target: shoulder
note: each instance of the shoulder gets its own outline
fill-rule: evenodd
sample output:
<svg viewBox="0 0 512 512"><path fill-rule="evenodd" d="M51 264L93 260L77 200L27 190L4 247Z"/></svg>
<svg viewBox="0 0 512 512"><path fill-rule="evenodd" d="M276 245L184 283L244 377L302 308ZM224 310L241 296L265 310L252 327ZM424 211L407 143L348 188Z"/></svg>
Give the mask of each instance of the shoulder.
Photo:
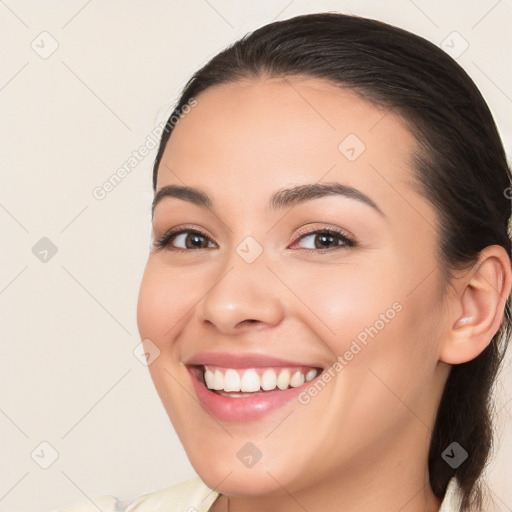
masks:
<svg viewBox="0 0 512 512"><path fill-rule="evenodd" d="M199 476L171 487L144 495L127 507L126 512L186 512L207 512L212 504L218 496L217 492L210 489L201 481Z"/></svg>
<svg viewBox="0 0 512 512"><path fill-rule="evenodd" d="M102 496L76 504L68 508L53 512L98 512L99 509L103 512L207 512L210 507L217 497L218 493L210 489L197 477L167 488L145 494L141 496L125 508L121 506L119 500L112 496Z"/></svg>

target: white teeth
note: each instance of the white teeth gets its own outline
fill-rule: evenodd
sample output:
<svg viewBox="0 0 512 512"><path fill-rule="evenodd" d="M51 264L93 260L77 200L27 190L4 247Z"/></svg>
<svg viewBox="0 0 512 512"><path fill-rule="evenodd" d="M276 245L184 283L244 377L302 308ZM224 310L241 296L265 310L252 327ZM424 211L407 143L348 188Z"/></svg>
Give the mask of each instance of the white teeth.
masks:
<svg viewBox="0 0 512 512"><path fill-rule="evenodd" d="M303 373L299 371L297 371L291 376L290 381L290 386L295 387L297 387L305 383L305 377Z"/></svg>
<svg viewBox="0 0 512 512"><path fill-rule="evenodd" d="M215 385L214 384L215 380L215 376L213 372L210 370L206 370L204 373L205 383L206 381L206 386L210 389L215 389Z"/></svg>
<svg viewBox="0 0 512 512"><path fill-rule="evenodd" d="M267 369L262 375L261 380L261 388L264 390L274 390L277 384L277 377L275 371L271 369Z"/></svg>
<svg viewBox="0 0 512 512"><path fill-rule="evenodd" d="M260 378L254 369L250 369L245 372L241 380L240 389L243 392L255 392L260 390Z"/></svg>
<svg viewBox="0 0 512 512"><path fill-rule="evenodd" d="M309 381L315 378L317 374L317 370L313 369L307 372L305 378L306 381Z"/></svg>
<svg viewBox="0 0 512 512"><path fill-rule="evenodd" d="M228 392L231 391L240 391L240 377L237 371L233 369L228 369L224 376L224 391Z"/></svg>
<svg viewBox="0 0 512 512"><path fill-rule="evenodd" d="M260 377L256 368L244 370L214 368L210 369L206 367L204 371L204 380L207 388L212 390L230 392L254 393L261 390L266 391L270 391L276 389L285 390L291 387L298 387L311 380L317 376L318 371L314 369L309 370L305 375L302 370L292 370L284 368L277 373L273 368L267 368Z"/></svg>
<svg viewBox="0 0 512 512"><path fill-rule="evenodd" d="M282 370L279 375L277 379L277 387L282 390L283 390L287 389L290 383L290 372L287 370Z"/></svg>
<svg viewBox="0 0 512 512"><path fill-rule="evenodd" d="M215 376L214 383L212 389L217 390L223 390L224 388L224 377L223 373L219 370L217 369L214 374Z"/></svg>

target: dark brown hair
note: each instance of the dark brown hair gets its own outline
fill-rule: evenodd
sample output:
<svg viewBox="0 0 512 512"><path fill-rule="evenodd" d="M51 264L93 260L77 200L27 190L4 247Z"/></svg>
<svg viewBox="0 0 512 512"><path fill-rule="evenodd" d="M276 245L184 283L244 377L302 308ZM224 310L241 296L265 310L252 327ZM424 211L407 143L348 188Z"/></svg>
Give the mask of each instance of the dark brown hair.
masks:
<svg viewBox="0 0 512 512"><path fill-rule="evenodd" d="M446 284L453 278L453 270L472 267L485 247L496 244L505 248L511 258L510 226L511 204L506 192L511 185L511 175L501 141L488 106L477 88L461 66L433 43L409 32L378 21L336 13L322 13L299 16L267 25L245 36L214 57L188 81L163 133L153 171L153 187L156 191L158 167L176 120L186 103L214 85L264 77L285 77L296 76L322 79L342 88L349 88L368 101L400 114L418 140L414 171L415 185L434 207L440 220L437 230L438 248L437 259ZM442 500L451 477L455 475L463 494L462 510L482 507L482 489L479 479L488 460L493 439L492 418L492 390L512 329L509 296L501 326L489 345L478 357L466 363L452 366L437 415L429 452L430 484L436 496ZM440 455L453 442L459 443L469 454L469 458L454 470Z"/></svg>

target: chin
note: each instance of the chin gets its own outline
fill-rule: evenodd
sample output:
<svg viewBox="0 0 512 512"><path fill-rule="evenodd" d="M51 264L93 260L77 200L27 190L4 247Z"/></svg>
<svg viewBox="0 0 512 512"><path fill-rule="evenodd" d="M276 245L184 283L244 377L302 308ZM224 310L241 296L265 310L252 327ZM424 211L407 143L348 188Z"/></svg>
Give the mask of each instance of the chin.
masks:
<svg viewBox="0 0 512 512"><path fill-rule="evenodd" d="M287 488L287 482L279 478L274 479L261 467L257 472L255 468L245 469L235 469L220 465L216 468L198 468L196 471L202 480L208 487L226 495L261 496L268 496L282 493L282 486ZM271 470L270 474L275 474Z"/></svg>

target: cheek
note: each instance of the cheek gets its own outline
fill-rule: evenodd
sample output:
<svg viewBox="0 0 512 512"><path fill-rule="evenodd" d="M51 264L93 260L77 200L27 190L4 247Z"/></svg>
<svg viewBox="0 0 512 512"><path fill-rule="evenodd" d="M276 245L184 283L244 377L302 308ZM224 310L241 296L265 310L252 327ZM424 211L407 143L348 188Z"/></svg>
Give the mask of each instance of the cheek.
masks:
<svg viewBox="0 0 512 512"><path fill-rule="evenodd" d="M380 278L362 271L358 273L352 270L340 271L339 278L324 276L320 273L302 278L298 293L314 313L307 322L309 328L313 329L315 337L329 348L335 363L330 367L334 378L324 391L306 396L310 403L305 406L309 414L303 420L310 430L316 429L319 437L328 440L323 446L339 446L337 457L344 458L349 453L356 457L357 450L377 450L396 437L396 431L403 429L412 421L421 430L432 423L427 410L429 387L437 361L433 339L436 321L434 309L439 297L433 284L426 282L413 294L402 275L383 272ZM339 444L339 438L354 440L350 448ZM322 424L318 424L318 416L323 418ZM426 315L424 311L432 311L432 316Z"/></svg>
<svg viewBox="0 0 512 512"><path fill-rule="evenodd" d="M292 283L291 288L301 303L297 303L298 310L303 312L301 321L314 331L312 338L322 341L334 354L339 355L349 349L352 340L358 338L363 341L369 336L365 329L376 324L380 331L384 325L381 316L394 317L396 312L392 305L397 301L396 284L390 275L380 274L377 266L360 266L353 264L343 263L336 265L311 266L307 270L301 271L296 269L283 278L287 283Z"/></svg>
<svg viewBox="0 0 512 512"><path fill-rule="evenodd" d="M183 281L183 273L164 268L152 261L151 255L144 272L139 291L137 307L137 322L141 339L149 338L159 346L172 337L185 321L186 314L192 310L193 302L184 290L192 285Z"/></svg>
<svg viewBox="0 0 512 512"><path fill-rule="evenodd" d="M183 396L192 395L194 391L191 386L184 394L183 387L188 385L187 371L178 361L179 355L175 345L175 340L185 324L188 317L187 312L193 311L194 297L184 291L193 285L179 269L171 271L150 256L140 286L137 307L137 323L141 340L150 340L154 345L144 345L150 351L155 344L159 351L158 355L148 366L149 373L170 419L178 431L182 431L186 427L190 404L189 400L183 400ZM176 381L180 381L183 385L177 386Z"/></svg>
<svg viewBox="0 0 512 512"><path fill-rule="evenodd" d="M390 387L400 393L421 393L418 387L430 377L437 363L436 340L437 310L441 301L434 274L413 291L410 282L418 279L418 270L410 264L397 265L397 261L381 261L362 266L346 264L331 267L319 266L308 271L286 276L283 280L293 284L293 290L303 304L297 303L301 316L299 325L306 325L312 332L311 338L318 340L328 348L333 362L337 360L341 363L333 370L337 374L343 373L344 387L369 390L368 401L376 391L385 391L385 384L379 381L377 376L382 376ZM393 272L388 269L399 268L401 272Z"/></svg>

